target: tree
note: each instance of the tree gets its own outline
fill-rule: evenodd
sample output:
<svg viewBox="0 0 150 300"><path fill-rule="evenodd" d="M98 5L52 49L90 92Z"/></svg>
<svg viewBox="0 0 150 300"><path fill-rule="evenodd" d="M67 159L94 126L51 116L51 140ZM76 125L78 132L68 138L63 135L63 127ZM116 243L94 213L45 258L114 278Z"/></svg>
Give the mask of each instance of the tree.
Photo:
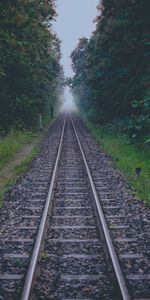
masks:
<svg viewBox="0 0 150 300"><path fill-rule="evenodd" d="M43 1L39 0L33 0L29 1L25 0L8 0L1 2L0 7L1 14L0 19L1 42L0 51L1 62L0 77L0 83L1 87L0 94L1 101L0 114L0 128L7 132L13 125L22 128L32 127L37 121L39 113L45 114L50 109L51 101L55 102L58 96L57 92L56 92L61 70L60 61L60 43L55 34L52 33L51 22L56 16L54 0L47 0Z"/></svg>
<svg viewBox="0 0 150 300"><path fill-rule="evenodd" d="M132 104L135 99L140 102L145 96L149 87L150 77L150 63L149 59L150 51L150 29L149 6L149 0L142 1L138 0L101 0L98 6L98 15L96 19L96 29L83 51L82 55L80 55L81 40L71 56L75 75L72 80L72 89L82 110L99 122L109 122L117 119L132 118L132 115L136 116L135 108Z"/></svg>

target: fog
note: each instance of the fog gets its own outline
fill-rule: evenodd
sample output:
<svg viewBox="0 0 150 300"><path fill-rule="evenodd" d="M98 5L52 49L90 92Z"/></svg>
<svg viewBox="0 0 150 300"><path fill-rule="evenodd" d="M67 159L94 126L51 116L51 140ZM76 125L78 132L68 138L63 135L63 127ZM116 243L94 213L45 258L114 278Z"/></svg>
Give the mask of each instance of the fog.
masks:
<svg viewBox="0 0 150 300"><path fill-rule="evenodd" d="M73 97L68 86L67 88L66 86L64 94L64 99L62 104L60 108L61 113L63 111L77 112L77 107L73 99Z"/></svg>
<svg viewBox="0 0 150 300"><path fill-rule="evenodd" d="M57 15L56 21L53 25L58 37L61 41L61 46L62 56L61 63L64 67L65 77L72 77L74 74L71 67L71 62L70 55L76 46L79 38L84 37L90 38L92 32L95 28L95 23L93 23L97 13L97 7L99 0L56 0L56 8L58 16ZM63 109L67 109L76 110L76 107L73 101L72 96L69 91L69 88L66 88L64 100ZM62 111L62 106L61 109Z"/></svg>

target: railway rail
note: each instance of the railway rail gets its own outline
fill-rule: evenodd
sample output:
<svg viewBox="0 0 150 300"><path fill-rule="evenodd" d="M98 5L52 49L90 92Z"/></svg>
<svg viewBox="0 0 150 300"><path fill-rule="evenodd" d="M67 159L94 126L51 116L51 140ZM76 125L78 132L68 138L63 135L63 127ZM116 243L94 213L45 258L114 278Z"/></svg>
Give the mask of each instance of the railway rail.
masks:
<svg viewBox="0 0 150 300"><path fill-rule="evenodd" d="M102 178L97 175L96 168L91 169L92 163L85 149L86 145L86 139L82 140L82 132L76 118L66 113L61 119L58 127L62 128L62 132L59 131L57 139L54 144L54 154L50 161L45 162L39 177L37 177L34 183L35 190L23 208L24 212L17 230L17 237L11 238L11 246L9 252L4 251L3 256L5 268L7 264L7 272L3 272L0 276L0 283L2 283L2 288L0 288L0 299L19 299L23 300L34 299L61 299L65 300L86 299L94 300L99 299L114 299L115 300L142 299L141 297L137 297L130 285L130 280L140 284L141 277L137 278L135 275L126 273L123 269L121 259L127 259L128 261L141 258L140 254L133 254L132 251L120 255L116 243L136 243L135 236L125 234L129 230L129 226L120 222L124 216L120 212L120 207L111 196L111 194ZM145 278L148 286L149 282L149 275L146 273ZM115 236L110 229L119 230ZM143 299L150 299L147 292ZM52 178L48 187L48 177ZM50 175L49 168L50 166L52 170ZM6 241L6 250L9 248ZM112 220L115 220L115 224L112 224Z"/></svg>

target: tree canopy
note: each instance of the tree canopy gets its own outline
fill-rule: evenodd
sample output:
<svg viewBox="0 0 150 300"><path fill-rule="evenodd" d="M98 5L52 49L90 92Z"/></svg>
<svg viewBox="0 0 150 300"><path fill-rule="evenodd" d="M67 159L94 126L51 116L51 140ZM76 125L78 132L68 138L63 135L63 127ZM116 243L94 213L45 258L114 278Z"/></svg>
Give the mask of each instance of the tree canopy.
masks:
<svg viewBox="0 0 150 300"><path fill-rule="evenodd" d="M55 1L51 0L3 0L0 4L0 87L0 129L6 132L12 127L29 128L36 123L39 114L45 114L56 101L63 88L63 84L64 78L62 66L60 64L60 42L52 30L52 21L56 18Z"/></svg>
<svg viewBox="0 0 150 300"><path fill-rule="evenodd" d="M150 111L150 29L149 4L149 0L101 0L97 8L98 14L96 18L96 29L89 41L85 38L81 38L77 46L71 55L72 61L72 67L75 74L72 80L68 80L75 98L81 110L86 116L90 116L92 120L103 123L111 122L117 119L123 120L127 120L126 126L134 129L134 135L147 134L150 120L149 109Z"/></svg>

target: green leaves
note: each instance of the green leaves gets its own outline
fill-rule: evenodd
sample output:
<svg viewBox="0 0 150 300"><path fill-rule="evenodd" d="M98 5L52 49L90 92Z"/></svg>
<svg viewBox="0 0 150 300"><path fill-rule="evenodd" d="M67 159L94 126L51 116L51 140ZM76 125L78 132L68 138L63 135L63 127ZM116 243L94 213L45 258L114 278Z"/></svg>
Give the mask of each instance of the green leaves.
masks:
<svg viewBox="0 0 150 300"><path fill-rule="evenodd" d="M72 65L75 75L72 80L72 87L73 93L82 112L85 113L97 122L105 123L114 121L115 119L125 120L123 127L129 134L137 139L147 134L149 130L149 126L148 119L150 119L150 90L148 89L150 82L150 62L149 58L150 50L150 19L148 16L149 6L148 1L129 1L119 0L115 1L111 0L103 0L99 2L98 11L98 16L96 19L96 29L90 40L80 39L78 45L71 55L72 61Z"/></svg>
<svg viewBox="0 0 150 300"><path fill-rule="evenodd" d="M36 0L18 0L12 1L8 0L0 4L0 40L1 44L0 49L0 83L1 87L0 92L1 103L0 112L0 129L7 131L15 124L22 123L27 127L33 126L37 119L39 112L44 114L48 112L52 102L56 103L58 96L57 90L63 85L63 75L61 78L60 55L60 43L50 28L52 27L51 21L55 18L56 14L53 0L46 1Z"/></svg>

